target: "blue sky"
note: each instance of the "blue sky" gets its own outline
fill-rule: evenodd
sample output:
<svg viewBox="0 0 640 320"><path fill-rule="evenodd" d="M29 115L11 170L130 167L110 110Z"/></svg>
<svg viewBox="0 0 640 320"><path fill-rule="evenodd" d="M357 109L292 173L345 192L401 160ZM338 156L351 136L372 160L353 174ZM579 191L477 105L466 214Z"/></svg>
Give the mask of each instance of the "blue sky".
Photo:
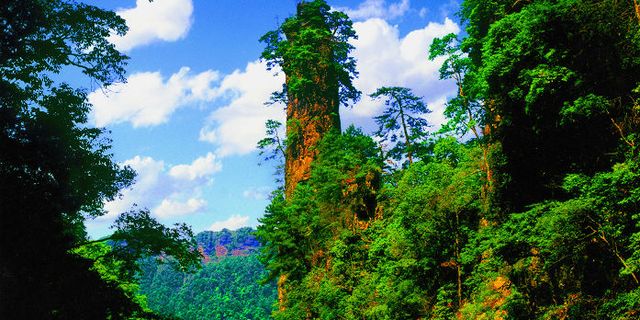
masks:
<svg viewBox="0 0 640 320"><path fill-rule="evenodd" d="M267 70L259 58L263 45L257 39L294 13L296 0L138 0L96 1L86 3L116 11L125 18L130 29L128 35L109 39L129 57L127 82L106 88L95 88L80 78L73 80L89 90L89 100L94 105L89 123L110 129L115 162L133 167L138 173L135 184L123 192L121 198L105 204L108 215L87 222L88 233L94 238L106 235L114 218L134 204L148 208L159 221L166 224L185 222L196 232L256 225L268 202L267 196L275 187L272 167L268 164L260 166L255 146L264 135L264 122L268 119L284 120L283 106L263 106L271 93L281 87L283 77ZM365 96L381 86L405 86L422 96L432 111L427 119L436 127L443 122L442 109L446 99L456 93L452 83L439 80L437 72L441 61L427 61L427 49L433 38L461 31L455 14L458 5L456 1L402 0L334 0L327 3L351 16L359 39L353 42L360 76L354 83L364 96L354 107L341 110L343 125L355 124L370 132L373 128L373 117L381 112L383 105Z"/></svg>

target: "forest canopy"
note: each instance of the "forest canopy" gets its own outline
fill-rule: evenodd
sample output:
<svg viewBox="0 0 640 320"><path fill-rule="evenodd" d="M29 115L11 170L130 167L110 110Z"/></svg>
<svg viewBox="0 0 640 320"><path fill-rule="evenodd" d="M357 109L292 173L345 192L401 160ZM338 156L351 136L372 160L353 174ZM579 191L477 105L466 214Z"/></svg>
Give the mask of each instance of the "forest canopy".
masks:
<svg viewBox="0 0 640 320"><path fill-rule="evenodd" d="M435 40L424 52L425 59L444 58L439 77L454 81L458 92L446 105L447 124L428 132L428 106L404 87L384 87L370 94L374 98L385 98L385 110L376 119L380 129L370 137L354 127L325 135L316 145L308 176L284 194L276 193L256 233L264 244L261 257L273 279L279 277L279 308L273 314L276 319L453 319L634 319L640 315L639 251L640 247L640 189L638 147L640 116L640 17L637 3L630 1L463 1L459 14L466 32L462 37L451 34ZM388 166L391 160L404 162L404 166Z"/></svg>

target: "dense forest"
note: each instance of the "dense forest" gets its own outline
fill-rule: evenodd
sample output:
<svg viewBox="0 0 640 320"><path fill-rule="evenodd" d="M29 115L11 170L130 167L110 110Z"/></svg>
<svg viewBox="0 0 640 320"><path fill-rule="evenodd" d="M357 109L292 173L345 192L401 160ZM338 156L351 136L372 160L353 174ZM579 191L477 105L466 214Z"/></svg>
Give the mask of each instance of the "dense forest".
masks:
<svg viewBox="0 0 640 320"><path fill-rule="evenodd" d="M155 220L148 209L134 207L114 220L111 236L90 240L83 222L107 214L102 206L134 182L135 172L114 162L108 131L87 125L90 108L86 90L61 81L58 75L72 69L101 87L124 80L127 59L106 37L127 32L125 21L115 13L73 1L57 0L8 1L0 9L0 319L260 319L270 317L281 319L640 319L640 4L635 0L463 0L457 13L465 32L439 37L423 48L424 59L441 59L440 78L456 84L457 92L446 104L447 121L440 129L431 126L429 106L409 88L389 86L362 93L352 84L358 73L351 40L357 37L349 17L320 0L298 2L295 14L260 39L265 46L261 57L268 67L285 73L285 85L270 100L286 104L286 123L268 120L266 137L258 143L261 156L275 164L278 186L255 233L252 229L194 234L185 223L168 227ZM379 99L386 109L374 119L378 129L370 133L355 127L341 128L340 106L350 107L360 99Z"/></svg>
<svg viewBox="0 0 640 320"><path fill-rule="evenodd" d="M357 73L349 41L356 36L347 15L332 11L322 0L298 3L297 14L261 39L267 44L262 58L286 72L286 88L273 96L287 102L286 140L271 136L261 142L264 151L284 155L284 187L275 194L257 233L264 245L261 258L278 284L278 309L273 313L276 319L631 319L640 318L640 163L638 157L640 110L640 7L633 1L463 1L459 13L466 33L438 38L424 52L425 59L445 58L439 76L455 82L459 91L446 105L447 124L429 131L429 108L407 88L384 87L368 95L384 101L386 110L375 119L380 128L370 137L352 126L342 133L337 107L357 100L360 94L351 84Z"/></svg>
<svg viewBox="0 0 640 320"><path fill-rule="evenodd" d="M264 267L256 258L261 245L253 235L254 230L250 228L242 228L236 231L223 230L219 232L206 231L195 235L199 250L203 255L203 266L195 273L181 272L166 264L158 263L154 258L148 258L141 262L141 271L139 277L140 292L146 299L147 306L156 313L170 318L189 319L269 319L272 307L276 297L276 287L274 282L261 283L266 274Z"/></svg>

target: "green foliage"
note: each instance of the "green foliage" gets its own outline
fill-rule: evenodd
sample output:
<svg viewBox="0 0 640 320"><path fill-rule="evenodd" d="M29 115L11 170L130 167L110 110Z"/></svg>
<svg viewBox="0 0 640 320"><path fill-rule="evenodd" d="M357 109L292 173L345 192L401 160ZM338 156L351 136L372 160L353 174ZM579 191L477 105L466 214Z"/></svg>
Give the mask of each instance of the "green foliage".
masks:
<svg viewBox="0 0 640 320"><path fill-rule="evenodd" d="M276 192L271 203L266 209L264 217L260 219L262 225L257 228L256 235L264 245L261 251L261 260L266 266L270 273L268 280L272 280L279 275L286 272L291 278L296 279L302 276L308 269L307 254L310 244L314 239L311 235L313 230L312 219L317 219L313 201L304 199L306 195L312 194L311 190L302 184L296 190L294 197L303 199L291 202L289 206L285 201L281 190Z"/></svg>
<svg viewBox="0 0 640 320"><path fill-rule="evenodd" d="M507 164L505 168L511 179L502 191L514 210L522 210L526 205L562 194L561 186L564 175L569 172L590 174L610 168L614 163L623 161L623 153L617 149L622 138L630 144L629 136L638 131L638 115L634 108L636 98L633 92L639 81L640 67L640 43L637 36L640 32L633 5L627 2L609 1L578 1L574 0L519 2L515 5L508 1L469 1L463 3L462 16L468 23L469 38L463 40L463 49L475 63L469 74L475 94L485 102L485 122L495 127L494 140L501 141Z"/></svg>
<svg viewBox="0 0 640 320"><path fill-rule="evenodd" d="M97 86L105 86L124 79L124 67L127 59L106 38L113 33L123 35L127 30L124 20L115 13L72 1L29 1L4 2L0 10L0 17L3 27L0 31L0 205L0 292L0 317L10 319L121 319L133 317L155 317L144 310L142 297L136 295L131 275L136 268L130 269L136 258L148 252L140 243L155 246L146 240L167 240L162 237L168 236L172 254L178 255L187 248L189 231L185 228L165 229L161 237L150 239L130 238L137 232L136 237L163 229L156 223L138 231L136 225L120 220L127 229L115 235L129 246L107 247L96 243L86 246L87 238L83 221L105 215L103 204L117 197L120 191L132 183L135 173L128 167L123 168L112 161L111 142L104 130L90 127L86 124L91 106L87 101L86 91L58 81L58 75L64 71L80 71ZM111 259L126 252L127 260ZM153 248L158 251L167 241ZM120 219L129 219L134 215L125 215Z"/></svg>
<svg viewBox="0 0 640 320"><path fill-rule="evenodd" d="M272 305L276 295L275 282L260 283L261 279L266 275L266 271L254 253L234 255L232 253L257 243L251 242L253 230L248 227L236 231L204 232L197 235L198 246L203 249L204 254L215 258L206 259L199 270L193 273L181 272L156 259L149 258L142 261L141 270L138 277L140 292L147 297L149 309L164 316L181 319L269 319ZM216 247L226 247L227 255L216 257Z"/></svg>
<svg viewBox="0 0 640 320"><path fill-rule="evenodd" d="M260 164L270 161L275 162L275 170L274 174L276 177L276 183L281 184L284 182L284 171L286 151L287 141L286 137L281 137L283 128L281 122L270 119L265 122L266 130L266 137L258 141L257 147L259 150L259 156L261 160Z"/></svg>
<svg viewBox="0 0 640 320"><path fill-rule="evenodd" d="M260 154L261 156L267 153L272 153L267 155L264 160L271 160L277 158L281 159L283 162L285 154L284 150L286 147L286 140L282 139L279 135L279 131L282 127L282 123L275 120L270 119L265 122L266 130L266 137L258 142L258 149L261 149ZM271 148L271 152L266 151Z"/></svg>
<svg viewBox="0 0 640 320"><path fill-rule="evenodd" d="M568 175L565 181L565 188L575 196L567 201L555 201L538 204L526 212L513 214L503 224L482 229L475 236L463 255L465 264L475 265L474 275L469 280L470 287L480 287L488 281L487 274L509 278L513 283L512 288L524 294L530 304L535 304L541 309L535 310L528 306L528 313L553 314L560 312L570 312L576 318L594 318L603 316L596 313L601 305L616 305L626 295L625 291L637 287L637 242L639 229L637 211L640 202L638 196L638 166L635 160L614 166L612 171L599 173L591 177L579 175ZM629 306L624 312L630 312L638 307ZM620 298L612 293L618 291Z"/></svg>
<svg viewBox="0 0 640 320"><path fill-rule="evenodd" d="M362 239L362 234L366 232L366 226L376 218L377 194L380 187L382 162L375 142L360 131L352 127L343 134L330 133L320 142L318 157L312 166L311 177L305 182L298 185L290 199L284 199L281 192L277 193L263 218L256 234L264 245L260 258L270 272L270 279L286 273L287 308L273 315L278 319L297 319L310 313L314 317L328 319L345 316L341 310L350 309L349 316L361 310L352 304L361 302L349 298L349 293L357 287L363 276L362 269L366 260L366 246L369 241Z"/></svg>
<svg viewBox="0 0 640 320"><path fill-rule="evenodd" d="M267 63L269 69L279 67L287 76L287 82L282 91L271 96L273 101L287 101L312 99L310 102L334 98L312 94L318 90L317 81L326 82L327 86L334 83L328 79L336 79L336 89L339 93L336 98L339 103L346 105L350 100L355 101L359 99L360 93L352 84L353 77L357 76L355 59L348 55L354 47L347 41L357 38L351 22L345 13L331 10L324 0L315 0L299 2L297 15L286 19L280 27L263 35L260 40L265 43L266 47L261 56ZM325 94L333 91L329 89Z"/></svg>
<svg viewBox="0 0 640 320"><path fill-rule="evenodd" d="M640 289L635 289L635 290L625 293L620 294L611 300L604 303L600 312L600 317L607 317L614 320L623 320L632 319L640 313Z"/></svg>
<svg viewBox="0 0 640 320"><path fill-rule="evenodd" d="M99 273L102 279L115 284L133 301L140 306L147 312L152 312L147 306L147 297L139 293L140 288L136 281L131 276L132 269L128 263L130 261L115 259L113 257L113 247L105 243L100 242L96 242L75 249L74 253L86 258L94 261L93 269Z"/></svg>
<svg viewBox="0 0 640 320"><path fill-rule="evenodd" d="M428 134L427 130L428 122L425 117L430 111L420 97L415 96L410 89L401 87L381 87L369 96L375 99L384 99L385 109L380 116L374 118L379 127L375 135L381 138L381 142L388 142L393 145L389 147L388 156L398 161L406 157L409 163L413 163L413 155L418 155L424 152L423 142Z"/></svg>
<svg viewBox="0 0 640 320"><path fill-rule="evenodd" d="M38 319L43 318L123 318L141 311L115 283L104 281L98 272L91 269L93 262L70 253L70 249L85 240L84 218L103 215L102 204L114 198L120 189L130 184L134 174L130 169L120 167L111 160L110 143L101 130L85 126L90 106L86 101L86 92L55 81L56 75L67 67L82 71L88 79L102 86L123 78L125 58L105 39L112 31L121 34L127 30L124 21L114 13L84 4L58 1L8 1L0 10L3 27L0 33L0 172L0 240L0 287L0 314L2 318Z"/></svg>
<svg viewBox="0 0 640 320"><path fill-rule="evenodd" d="M481 173L477 168L477 149L462 145L453 139L443 139L436 144L432 161L424 161L416 163L405 170L391 197L394 201L389 209L392 215L387 217L384 230L377 237L370 252L371 259L378 262L374 277L379 277L380 303L385 306L383 314L391 318L412 318L430 314L435 317L452 312L457 301L447 309L441 303L437 308L432 304L437 304L437 295L440 290L440 299L444 299L452 286L457 286L457 268L460 264L459 252L466 241L468 230L476 225L479 217L480 207ZM449 151L440 153L441 149ZM430 309L436 308L437 312Z"/></svg>
<svg viewBox="0 0 640 320"><path fill-rule="evenodd" d="M124 20L114 12L106 11L91 5L60 0L50 1L11 1L3 6L0 12L5 23L1 36L3 54L0 63L0 72L2 76L3 98L9 98L12 93L17 95L10 98L29 103L37 103L42 94L46 93L56 84L52 75L60 73L64 67L78 68L90 79L101 85L108 85L116 81L124 80L124 68L127 58L116 50L106 38L113 32L122 36L127 30ZM3 105L10 100L3 100Z"/></svg>
<svg viewBox="0 0 640 320"><path fill-rule="evenodd" d="M172 257L177 262L175 266L184 271L192 271L199 267L202 256L196 249L197 245L190 227L183 223L178 223L172 228L168 228L151 218L148 210L134 210L121 214L115 221L113 227L116 231L108 238L112 243L114 257L128 264L126 269L131 275L138 270L136 263L141 258L161 255Z"/></svg>
<svg viewBox="0 0 640 320"><path fill-rule="evenodd" d="M632 319L640 317L638 294L640 270L640 161L638 156L640 59L640 26L631 1L491 1L465 0L459 13L466 24L466 38L458 39L453 33L433 41L428 58L444 57L440 78L455 80L459 93L448 102L445 113L449 120L435 140L427 142L417 161L390 173L385 173L374 142L351 128L342 136L330 135L319 146L309 179L301 184L289 199L276 195L257 233L265 246L261 256L272 278L286 276L280 310L273 314L278 319ZM378 120L378 135L394 140L392 131L408 127L401 123L403 108L419 100L401 88L384 88L373 96L386 97L389 108ZM398 154L408 154L412 140L407 139ZM453 133L473 138L462 142L446 134ZM393 94L410 95L407 104Z"/></svg>
<svg viewBox="0 0 640 320"><path fill-rule="evenodd" d="M454 132L462 136L472 130L476 139L481 138L477 128L485 122L486 111L483 107L480 94L475 86L474 77L474 65L471 60L463 50L462 45L456 35L452 33L440 38L435 38L432 43L429 49L429 59L433 60L439 57L446 57L439 71L440 75L440 79L453 79L458 89L457 96L449 100L443 114L450 120L439 130L442 132Z"/></svg>
<svg viewBox="0 0 640 320"><path fill-rule="evenodd" d="M127 30L123 20L113 13L81 3L58 1L11 1L1 8L0 52L0 203L2 207L0 231L0 317L28 319L118 319L155 316L148 311L186 319L265 319L276 297L274 280L281 276L282 305L271 315L277 319L634 319L640 315L640 166L637 141L640 128L640 27L632 1L493 1L464 0L460 13L467 30L463 40L452 34L433 40L428 59L444 58L440 78L454 80L459 90L444 111L449 120L436 140L425 142L427 106L407 88L381 88L371 97L384 99L388 108L377 119L379 137L394 144L389 155L398 161L406 155L410 163L394 172L384 173L384 156L374 140L351 126L344 133L329 132L315 148L310 175L285 199L282 190L276 191L255 236L264 244L257 258L251 229L200 234L198 244L186 225L166 227L151 218L147 210L132 210L117 218L112 236L88 242L83 221L103 215L103 204L131 184L135 173L114 163L104 130L88 127L86 92L54 80L65 68L76 68L101 87L124 79L125 58L105 39L113 32L121 35ZM303 108L325 105L330 109L358 99L360 93L352 85L356 61L349 56L355 34L347 15L334 11L322 0L300 2L296 15L262 37L267 46L262 55L270 68L279 67L288 77L284 89L272 97L273 101L295 102ZM285 153L286 144L299 145L306 140L300 119L290 118L286 141L278 136L280 122L267 121L267 137L258 143L265 160L298 155ZM463 136L473 132L474 138L463 142L445 134L453 132Z"/></svg>

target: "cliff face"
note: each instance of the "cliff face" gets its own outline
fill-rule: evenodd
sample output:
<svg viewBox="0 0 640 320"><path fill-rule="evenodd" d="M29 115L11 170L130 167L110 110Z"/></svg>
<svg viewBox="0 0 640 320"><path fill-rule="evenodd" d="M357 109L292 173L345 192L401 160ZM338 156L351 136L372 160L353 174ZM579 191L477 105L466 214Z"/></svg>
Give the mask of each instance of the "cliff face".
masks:
<svg viewBox="0 0 640 320"><path fill-rule="evenodd" d="M324 103L299 103L296 101L289 103L287 111L287 132L289 139L289 143L286 150L285 173L285 193L286 197L290 197L295 189L296 185L300 182L308 179L311 167L311 164L317 155L317 146L319 142L325 134L332 130L340 130L340 119L338 113L338 104L332 101L327 101Z"/></svg>
<svg viewBox="0 0 640 320"><path fill-rule="evenodd" d="M297 7L296 24L284 30L287 40L297 46L305 45L312 48L308 54L315 58L313 62L300 67L300 70L291 71L286 76L286 83L288 88L287 121L286 126L288 142L286 151L285 172L285 196L290 197L299 182L308 179L311 165L317 154L316 146L324 135L332 130L340 130L339 103L339 86L332 63L334 55L331 33L326 32L326 36L310 40L305 37L309 30L321 30L326 31L330 29L322 17L321 8L302 1ZM285 59L284 63L296 64L296 61L289 61Z"/></svg>

